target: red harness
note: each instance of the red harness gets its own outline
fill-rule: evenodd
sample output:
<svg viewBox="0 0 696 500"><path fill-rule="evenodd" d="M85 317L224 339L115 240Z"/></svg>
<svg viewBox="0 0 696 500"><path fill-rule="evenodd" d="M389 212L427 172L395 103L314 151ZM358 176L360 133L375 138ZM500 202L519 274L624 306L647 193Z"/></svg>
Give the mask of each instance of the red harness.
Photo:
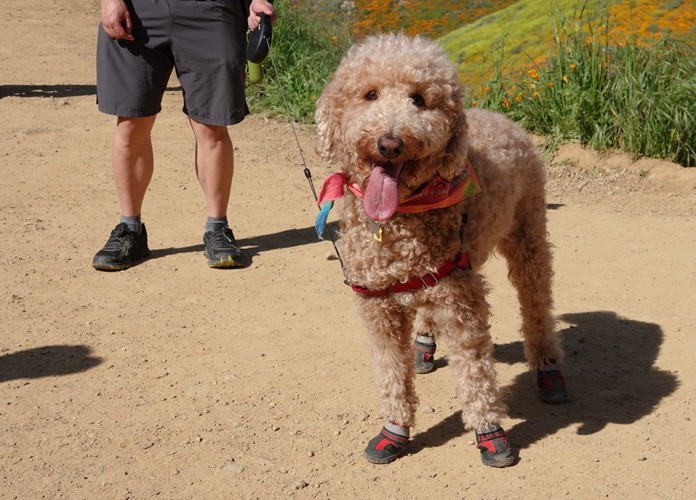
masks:
<svg viewBox="0 0 696 500"><path fill-rule="evenodd" d="M403 283L398 283L381 290L372 290L356 285L349 285L356 293L367 296L385 296L390 294L420 289L426 287L433 287L443 278L449 275L455 269L470 269L471 267L468 254L462 253L458 253L452 261L447 261L435 272L430 272L425 275L413 278Z"/></svg>

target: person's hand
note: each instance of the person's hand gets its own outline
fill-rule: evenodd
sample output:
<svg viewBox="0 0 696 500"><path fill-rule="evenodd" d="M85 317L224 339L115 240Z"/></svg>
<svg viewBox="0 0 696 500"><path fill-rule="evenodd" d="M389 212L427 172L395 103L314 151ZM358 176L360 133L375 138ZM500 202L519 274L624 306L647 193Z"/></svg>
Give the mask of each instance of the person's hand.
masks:
<svg viewBox="0 0 696 500"><path fill-rule="evenodd" d="M121 39L133 41L132 28L132 20L129 12L124 0L101 0L101 24L108 35L113 39Z"/></svg>
<svg viewBox="0 0 696 500"><path fill-rule="evenodd" d="M260 15L263 13L269 16L273 25L278 17L272 4L266 0L252 0L249 9L248 26L251 31L255 30L260 22Z"/></svg>

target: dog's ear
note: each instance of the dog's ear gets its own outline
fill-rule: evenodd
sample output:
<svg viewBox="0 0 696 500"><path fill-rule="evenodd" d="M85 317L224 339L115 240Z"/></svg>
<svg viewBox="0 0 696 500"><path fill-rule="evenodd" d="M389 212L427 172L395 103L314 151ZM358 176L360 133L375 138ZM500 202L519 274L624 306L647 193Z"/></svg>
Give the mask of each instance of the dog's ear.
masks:
<svg viewBox="0 0 696 500"><path fill-rule="evenodd" d="M317 102L315 114L315 121L317 125L317 139L316 152L323 159L331 163L336 160L337 153L341 148L341 142L342 134L340 117L345 105L341 104L340 93L335 80L328 83Z"/></svg>
<svg viewBox="0 0 696 500"><path fill-rule="evenodd" d="M451 160L447 163L460 170L465 163L468 153L468 138L467 140L468 126L466 116L461 96L457 93L456 98L456 103L454 107L455 114L451 137L446 147L447 157Z"/></svg>

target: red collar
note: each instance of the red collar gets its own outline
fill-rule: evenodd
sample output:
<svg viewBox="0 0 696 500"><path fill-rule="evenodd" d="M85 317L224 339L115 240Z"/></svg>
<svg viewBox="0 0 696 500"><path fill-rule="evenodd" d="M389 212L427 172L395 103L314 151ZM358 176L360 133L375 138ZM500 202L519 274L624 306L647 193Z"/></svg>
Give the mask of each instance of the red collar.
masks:
<svg viewBox="0 0 696 500"><path fill-rule="evenodd" d="M455 269L470 269L471 267L468 254L462 253L458 253L452 261L446 261L436 272L413 278L406 282L402 283L397 283L381 290L372 290L356 285L349 285L356 293L367 296L385 296L390 294L420 289L426 287L433 287L443 278L449 275Z"/></svg>

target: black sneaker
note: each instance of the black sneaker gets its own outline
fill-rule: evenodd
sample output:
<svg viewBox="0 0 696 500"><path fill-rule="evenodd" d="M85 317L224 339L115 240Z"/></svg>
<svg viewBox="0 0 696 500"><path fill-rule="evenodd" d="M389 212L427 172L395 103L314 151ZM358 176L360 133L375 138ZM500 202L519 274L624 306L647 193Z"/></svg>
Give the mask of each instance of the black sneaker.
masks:
<svg viewBox="0 0 696 500"><path fill-rule="evenodd" d="M212 268L237 268L243 266L242 253L236 242L232 230L226 226L223 228L211 231L205 232L203 240L205 245L204 255L208 260L208 265Z"/></svg>
<svg viewBox="0 0 696 500"><path fill-rule="evenodd" d="M131 231L126 223L119 223L111 233L109 238L104 246L94 257L92 265L95 269L107 271L115 271L127 269L139 261L145 259L150 253L147 242L147 233L144 223L140 232Z"/></svg>

